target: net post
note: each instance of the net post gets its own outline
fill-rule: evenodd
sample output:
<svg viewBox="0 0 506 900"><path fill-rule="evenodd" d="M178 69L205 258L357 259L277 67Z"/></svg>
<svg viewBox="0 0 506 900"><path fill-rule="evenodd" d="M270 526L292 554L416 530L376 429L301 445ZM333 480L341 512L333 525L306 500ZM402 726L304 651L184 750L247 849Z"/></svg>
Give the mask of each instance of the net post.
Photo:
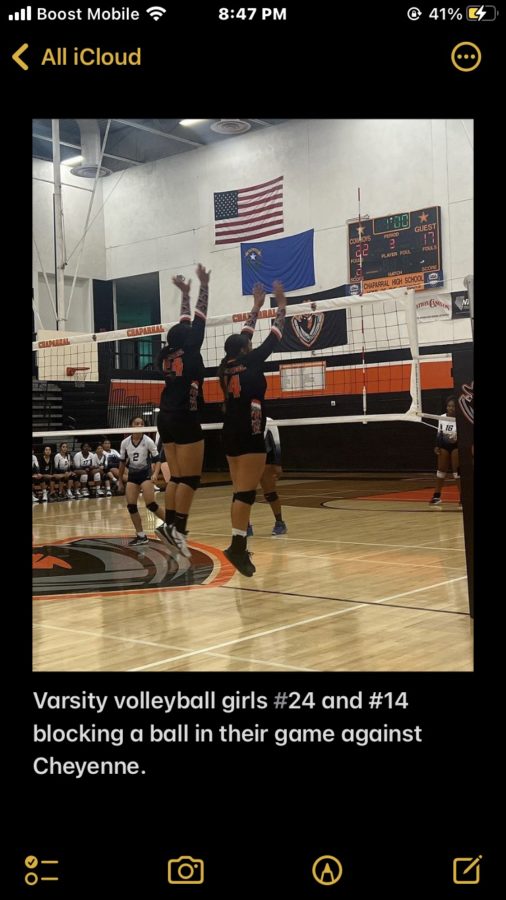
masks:
<svg viewBox="0 0 506 900"><path fill-rule="evenodd" d="M410 391L412 400L408 413L415 415L420 415L422 410L421 386L420 371L420 359L416 310L415 294L414 290L407 290L404 302L409 341L412 359L410 386Z"/></svg>

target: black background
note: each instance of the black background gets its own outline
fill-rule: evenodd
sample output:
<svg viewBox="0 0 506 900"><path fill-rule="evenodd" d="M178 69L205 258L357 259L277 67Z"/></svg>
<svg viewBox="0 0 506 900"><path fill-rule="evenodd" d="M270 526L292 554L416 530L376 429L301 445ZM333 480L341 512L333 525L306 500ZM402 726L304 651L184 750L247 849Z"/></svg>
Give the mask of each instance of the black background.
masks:
<svg viewBox="0 0 506 900"><path fill-rule="evenodd" d="M487 588L488 560L479 563L476 596L476 672L467 674L162 674L31 674L30 585L26 575L11 579L14 557L22 574L28 570L29 520L21 499L10 498L5 513L4 562L4 646L13 648L2 679L2 698L8 725L4 732L4 793L10 797L4 820L12 846L4 873L8 896L88 897L198 897L289 896L491 897L494 865L492 822L495 814L499 717L491 700L494 658L490 646L501 582ZM30 132L32 117L272 116L335 118L474 118L476 122L477 224L486 221L487 204L494 205L499 148L495 132L495 105L501 73L500 23L435 22L426 16L413 24L406 17L406 5L379 4L369 12L357 5L288 4L288 22L218 22L218 4L167 6L165 21L115 25L4 23L1 58L3 93L4 217L9 223L4 267L8 337L3 345L6 397L12 383L12 347L23 400L5 404L10 440L27 444L30 367ZM35 710L31 691L133 693L143 689L162 694L249 691L271 695L278 690L341 694L373 690L408 691L409 710L332 717L305 713L287 722L286 713L241 714L233 724L257 722L266 726L422 725L424 744L355 746L338 744L276 748L255 745L155 746L136 753L148 774L129 778L41 778L31 772L35 754L79 759L112 753L101 745L73 749L46 746L34 753L32 732ZM59 68L33 66L25 73L10 58L23 42L29 42L28 62L47 46L79 45L143 49L143 69ZM476 228L477 336L476 380L482 384L488 358L482 308L493 301L496 263L485 263L487 234ZM206 883L201 888L167 886L166 859L184 854L206 859ZM29 888L23 882L26 853L61 861L61 882ZM341 858L345 875L336 887L318 887L310 877L312 860L326 852ZM476 856L484 856L480 887L456 887L451 881L452 856ZM486 554L489 511L480 474L480 399L476 442L478 554ZM484 58L474 73L459 73L449 61L453 45L467 39L478 42ZM83 719L84 715L43 716L62 727ZM398 73L404 59L410 58L409 77Z"/></svg>

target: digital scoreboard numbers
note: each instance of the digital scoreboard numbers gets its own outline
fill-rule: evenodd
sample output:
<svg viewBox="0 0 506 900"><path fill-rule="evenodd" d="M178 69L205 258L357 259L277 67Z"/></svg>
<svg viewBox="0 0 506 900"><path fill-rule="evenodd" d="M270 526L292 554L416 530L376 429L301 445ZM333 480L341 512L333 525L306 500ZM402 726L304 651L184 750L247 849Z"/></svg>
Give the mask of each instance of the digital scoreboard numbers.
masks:
<svg viewBox="0 0 506 900"><path fill-rule="evenodd" d="M416 290L432 289L443 286L443 276L441 250L440 207L427 207L417 210L354 222L348 226L350 275L350 284L363 284L364 293L404 287Z"/></svg>

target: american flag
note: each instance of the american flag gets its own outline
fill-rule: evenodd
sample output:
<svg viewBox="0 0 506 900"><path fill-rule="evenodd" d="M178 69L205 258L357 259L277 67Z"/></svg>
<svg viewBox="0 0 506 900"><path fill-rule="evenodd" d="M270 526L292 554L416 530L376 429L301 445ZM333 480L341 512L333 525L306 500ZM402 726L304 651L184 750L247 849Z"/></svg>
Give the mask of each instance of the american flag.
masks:
<svg viewBox="0 0 506 900"><path fill-rule="evenodd" d="M283 232L283 175L262 184L240 189L216 193L214 195L215 225L215 244L226 244L254 240Z"/></svg>

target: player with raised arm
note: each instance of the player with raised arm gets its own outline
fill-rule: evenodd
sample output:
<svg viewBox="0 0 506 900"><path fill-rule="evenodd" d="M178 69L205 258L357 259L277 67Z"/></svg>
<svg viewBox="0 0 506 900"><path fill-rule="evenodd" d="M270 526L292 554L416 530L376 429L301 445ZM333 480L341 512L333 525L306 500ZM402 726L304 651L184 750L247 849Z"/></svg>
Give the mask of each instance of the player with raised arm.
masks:
<svg viewBox="0 0 506 900"><path fill-rule="evenodd" d="M204 439L200 419L200 413L203 403L204 363L200 352L204 338L208 304L208 290L210 274L201 263L195 271L201 283L193 321L191 320L190 297L191 281L186 282L182 276L175 276L172 280L181 293L181 306L179 323L171 328L167 335L167 345L158 356L157 365L164 374L165 386L161 396L157 425L162 441L171 476L165 492L165 522L156 529L160 538L177 548L179 552L189 559L192 555L186 540L188 517L195 493L200 484L204 452Z"/></svg>
<svg viewBox="0 0 506 900"><path fill-rule="evenodd" d="M277 281L273 286L278 309L269 334L260 346L253 351L249 333L233 334L225 342L225 356L219 367L220 382L226 399L223 441L233 483L232 522L232 540L230 546L224 550L225 555L241 574L251 577L255 571L247 547L247 529L251 507L255 501L256 487L265 468L266 454L264 435L266 420L264 399L267 385L263 370L264 363L282 336L287 300L281 283ZM257 293L260 300L260 291L253 295L257 304Z"/></svg>

